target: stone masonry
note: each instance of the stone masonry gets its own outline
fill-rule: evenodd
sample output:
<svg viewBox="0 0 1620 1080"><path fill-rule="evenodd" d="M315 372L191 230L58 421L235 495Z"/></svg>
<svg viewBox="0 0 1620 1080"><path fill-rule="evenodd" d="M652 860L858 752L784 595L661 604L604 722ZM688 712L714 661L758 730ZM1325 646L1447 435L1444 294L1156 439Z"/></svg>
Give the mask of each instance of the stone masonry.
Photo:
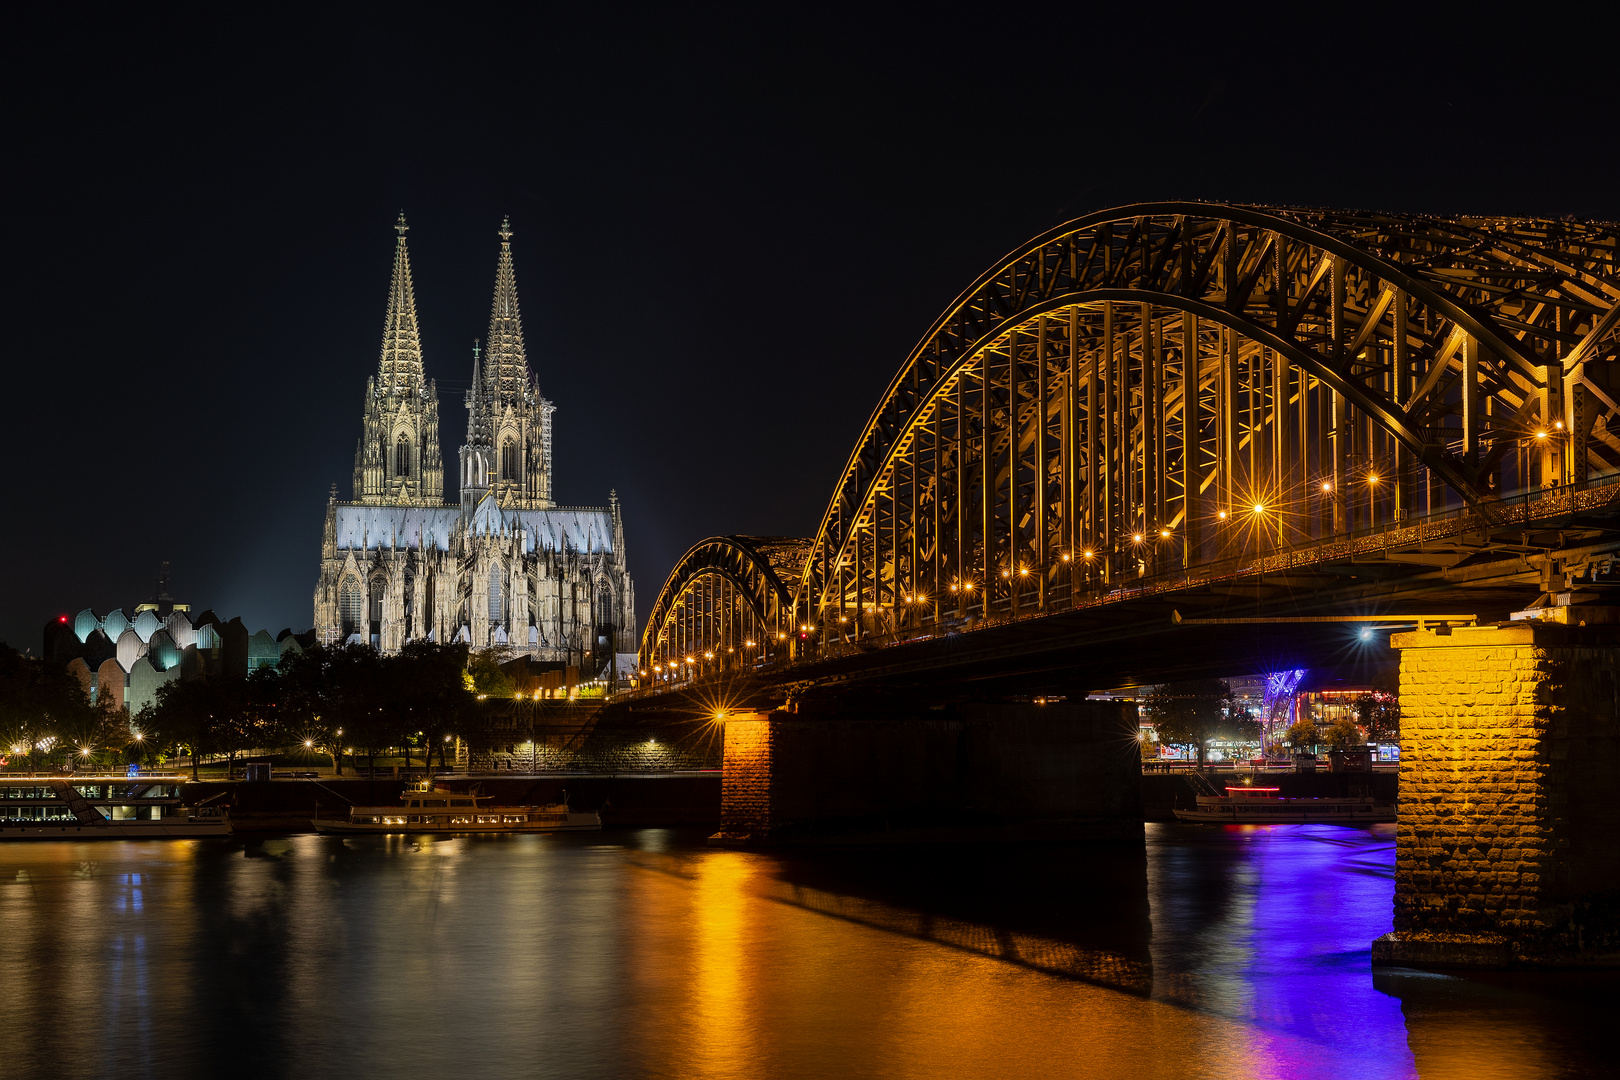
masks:
<svg viewBox="0 0 1620 1080"><path fill-rule="evenodd" d="M1616 691L1620 662L1620 628L1518 623L1395 634L1391 644L1401 651L1402 744L1393 932L1374 944L1374 963L1501 967L1519 964L1605 963L1620 957L1616 899L1620 894L1620 819L1609 797L1620 740Z"/></svg>

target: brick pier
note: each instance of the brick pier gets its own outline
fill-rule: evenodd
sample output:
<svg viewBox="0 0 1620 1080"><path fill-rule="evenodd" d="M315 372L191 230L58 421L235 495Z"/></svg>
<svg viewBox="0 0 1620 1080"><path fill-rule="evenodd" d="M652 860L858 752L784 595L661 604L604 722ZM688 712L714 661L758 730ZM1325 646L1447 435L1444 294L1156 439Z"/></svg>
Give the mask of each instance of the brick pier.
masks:
<svg viewBox="0 0 1620 1080"><path fill-rule="evenodd" d="M1486 967L1620 963L1620 740L1620 627L1519 623L1395 634L1391 644L1401 652L1402 739L1393 932L1373 944L1373 963Z"/></svg>

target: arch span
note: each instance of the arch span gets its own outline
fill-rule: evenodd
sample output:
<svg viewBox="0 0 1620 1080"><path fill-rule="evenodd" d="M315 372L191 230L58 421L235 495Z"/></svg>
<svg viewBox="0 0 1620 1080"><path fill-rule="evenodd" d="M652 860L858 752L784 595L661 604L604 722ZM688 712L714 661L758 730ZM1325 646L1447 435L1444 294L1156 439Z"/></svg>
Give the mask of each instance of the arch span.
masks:
<svg viewBox="0 0 1620 1080"><path fill-rule="evenodd" d="M1459 218L1169 202L1107 210L1062 225L1018 248L979 278L933 324L892 381L857 442L808 549L795 592L795 619L837 637L896 631L942 618L1029 613L1135 577L1377 528L1463 505L1487 512L1500 496L1620 470L1620 379L1607 375L1620 343L1615 225L1515 218Z"/></svg>
<svg viewBox="0 0 1620 1080"><path fill-rule="evenodd" d="M785 652L792 619L793 598L809 541L795 538L733 535L706 538L684 554L670 573L654 605L641 642L640 667L645 677L662 683L729 668L752 666Z"/></svg>

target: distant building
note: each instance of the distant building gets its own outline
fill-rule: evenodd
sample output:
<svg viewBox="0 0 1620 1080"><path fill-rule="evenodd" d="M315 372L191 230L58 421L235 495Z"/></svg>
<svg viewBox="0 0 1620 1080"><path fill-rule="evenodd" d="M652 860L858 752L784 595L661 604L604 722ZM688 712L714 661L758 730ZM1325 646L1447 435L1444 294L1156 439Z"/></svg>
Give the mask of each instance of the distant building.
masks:
<svg viewBox="0 0 1620 1080"><path fill-rule="evenodd" d="M309 648L316 640L313 632L298 634L288 629L273 637L265 630L249 633L239 617L224 621L211 610L192 616L189 605L175 602L168 592L168 564L164 562L153 598L132 608L132 615L117 607L101 615L90 608L52 620L44 626L43 656L64 662L81 681L92 700L127 707L133 715L154 700L158 688L166 682L216 673L244 676L257 668L277 665L284 654Z"/></svg>
<svg viewBox="0 0 1620 1080"><path fill-rule="evenodd" d="M436 382L426 378L402 213L399 222L379 368L367 385L350 502L337 501L335 485L327 506L313 616L319 639L326 643L360 642L391 653L413 639L461 643L583 668L592 678L634 665L638 644L632 583L626 566L624 528L617 497L610 493L608 507L562 507L555 504L551 441L553 404L541 395L526 359L508 225L502 222L492 313L485 348L474 347L467 441L460 451L458 500L445 502Z"/></svg>

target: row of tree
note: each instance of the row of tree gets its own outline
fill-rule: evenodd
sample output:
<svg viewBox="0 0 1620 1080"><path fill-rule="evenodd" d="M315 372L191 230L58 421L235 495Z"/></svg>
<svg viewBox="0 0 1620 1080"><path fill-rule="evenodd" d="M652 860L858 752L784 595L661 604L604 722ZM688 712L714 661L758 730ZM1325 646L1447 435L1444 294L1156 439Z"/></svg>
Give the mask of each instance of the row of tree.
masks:
<svg viewBox="0 0 1620 1080"><path fill-rule="evenodd" d="M13 756L25 758L34 768L70 755L144 763L184 754L196 764L201 757L235 757L246 752L301 747L330 754L339 773L343 753L372 755L381 750L402 749L407 756L419 751L425 765L436 750L440 767L446 766L446 745L455 732L471 721L481 694L510 692L510 683L490 655L469 657L467 646L415 641L387 657L363 644L317 648L285 656L279 666L258 669L244 678L221 675L165 683L152 702L132 718L121 708L93 705L82 686L65 668L0 648L0 735Z"/></svg>

